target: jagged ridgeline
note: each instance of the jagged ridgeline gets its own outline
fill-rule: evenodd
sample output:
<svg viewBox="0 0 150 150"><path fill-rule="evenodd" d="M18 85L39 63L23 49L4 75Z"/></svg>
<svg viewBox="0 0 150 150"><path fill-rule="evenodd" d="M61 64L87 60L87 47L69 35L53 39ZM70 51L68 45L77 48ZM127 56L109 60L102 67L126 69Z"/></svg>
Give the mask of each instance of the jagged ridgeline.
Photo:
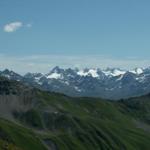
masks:
<svg viewBox="0 0 150 150"><path fill-rule="evenodd" d="M150 67L143 69L145 68L137 68L133 70L124 70L117 68L111 68L103 69L103 70L98 68L96 69L93 68L89 69L88 68L82 69L75 68L75 69L70 68L66 69L61 68L57 66L57 67L53 68L50 72L46 74L38 73L28 73L24 75L20 75L12 71L5 69L6 70L0 72L0 76L3 76L13 80L24 82L26 84L43 90L63 93L69 96L78 97L84 96L93 97L102 97L105 99L112 99L117 100L123 98L127 98L135 96L139 96L144 95L149 93L150 89Z"/></svg>
<svg viewBox="0 0 150 150"><path fill-rule="evenodd" d="M0 78L0 117L1 115L0 124L0 149L17 150L89 150L150 150L150 117L150 95L114 102L114 101L105 100L98 98L73 98L62 94L42 91L23 84L19 82L9 80L5 78Z"/></svg>

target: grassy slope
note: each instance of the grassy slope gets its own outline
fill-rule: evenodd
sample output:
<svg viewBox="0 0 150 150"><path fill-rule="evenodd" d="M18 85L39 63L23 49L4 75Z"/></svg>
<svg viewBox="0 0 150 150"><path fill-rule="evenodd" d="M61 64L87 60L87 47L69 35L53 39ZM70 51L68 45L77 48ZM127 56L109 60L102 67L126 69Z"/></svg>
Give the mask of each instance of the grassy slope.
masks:
<svg viewBox="0 0 150 150"><path fill-rule="evenodd" d="M120 105L120 104L108 101L105 101L98 99L84 98L72 99L62 95L57 95L53 94L49 97L46 92L42 94L47 104L54 107L58 112L56 116L57 119L52 123L55 124L55 128L56 132L53 132L50 137L57 145L58 149L71 150L82 149L80 150L104 149L102 150L108 149L112 149L116 150L125 149L137 150L143 149L148 150L150 146L149 139L150 141L150 134L136 127L136 126L133 122L134 116L130 115L127 113L122 112L126 106L123 107L124 104ZM64 118L60 115L65 114Z"/></svg>
<svg viewBox="0 0 150 150"><path fill-rule="evenodd" d="M0 135L1 139L0 144L0 149L2 149L8 145L8 149L13 150L15 150L15 148L19 150L35 150L33 149L40 150L44 150L45 148L41 143L41 142L34 133L30 131L30 130L23 127L17 125L11 122L7 121L3 119L0 119Z"/></svg>
<svg viewBox="0 0 150 150"><path fill-rule="evenodd" d="M139 120L148 124L149 112L150 108L149 101L150 100L149 96L145 97L137 98L130 101L130 100L118 102L105 101L100 99L84 98L73 98L60 94L53 93L49 93L38 91L37 96L40 100L40 105L31 110L26 113L21 113L15 114L16 119L21 122L24 127L19 126L16 124L0 119L0 148L5 144L9 143L10 147L22 150L43 150L47 147L43 143L47 144L53 150L143 150L149 150L150 144L150 133L143 130L137 127L133 120Z"/></svg>

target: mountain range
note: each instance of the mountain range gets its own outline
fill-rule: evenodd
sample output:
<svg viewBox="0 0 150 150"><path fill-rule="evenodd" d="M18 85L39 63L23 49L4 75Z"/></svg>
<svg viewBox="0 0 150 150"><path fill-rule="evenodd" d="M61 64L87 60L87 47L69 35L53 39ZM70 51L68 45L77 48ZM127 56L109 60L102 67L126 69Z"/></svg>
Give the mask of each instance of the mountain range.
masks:
<svg viewBox="0 0 150 150"><path fill-rule="evenodd" d="M143 96L116 101L112 101L99 98L81 97L70 97L63 94L43 91L41 90L14 80L10 80L4 77L0 77L0 150L149 150L150 146L150 94Z"/></svg>
<svg viewBox="0 0 150 150"><path fill-rule="evenodd" d="M125 70L117 68L108 68L104 70L97 68L99 69L87 69L89 68L81 69L76 68L74 69L69 68L67 69L63 69L57 66L52 69L51 69L49 73L45 74L39 73L28 73L24 75L23 76L16 73L7 69L4 69L6 70L0 72L0 76L3 76L8 78L9 79L23 82L28 85L30 85L43 90L50 91L58 92L66 94L69 96L74 96L78 97L82 96L89 97L101 97L107 99L114 99L114 100L123 98L127 98L131 97L138 96L149 93L150 91L150 68L136 68L133 70Z"/></svg>

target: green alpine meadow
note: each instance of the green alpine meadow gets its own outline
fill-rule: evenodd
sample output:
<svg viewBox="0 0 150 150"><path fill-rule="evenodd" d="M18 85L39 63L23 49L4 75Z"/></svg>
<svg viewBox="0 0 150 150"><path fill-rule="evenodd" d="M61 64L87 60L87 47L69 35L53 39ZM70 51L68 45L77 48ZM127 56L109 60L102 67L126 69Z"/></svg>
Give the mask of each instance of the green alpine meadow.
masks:
<svg viewBox="0 0 150 150"><path fill-rule="evenodd" d="M51 92L42 91L23 84L19 82L9 80L5 78L0 78L0 117L1 115L0 124L0 149L17 150L83 150L149 150L150 146L150 118L149 120L150 112L150 95L149 95L116 101L106 100L98 98L81 97L77 98L67 96L63 94Z"/></svg>

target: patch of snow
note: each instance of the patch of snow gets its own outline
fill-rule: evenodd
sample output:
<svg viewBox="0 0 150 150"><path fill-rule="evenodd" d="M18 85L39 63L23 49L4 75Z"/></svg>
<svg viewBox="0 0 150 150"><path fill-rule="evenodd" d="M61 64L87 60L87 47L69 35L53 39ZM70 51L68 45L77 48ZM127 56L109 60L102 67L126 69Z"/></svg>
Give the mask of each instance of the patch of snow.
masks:
<svg viewBox="0 0 150 150"><path fill-rule="evenodd" d="M112 74L113 76L117 76L122 75L126 73L126 71L122 71L122 70L115 69Z"/></svg>
<svg viewBox="0 0 150 150"><path fill-rule="evenodd" d="M40 85L42 85L42 81L41 83L40 80L42 76L38 76L40 77L35 77L35 82L39 84Z"/></svg>
<svg viewBox="0 0 150 150"><path fill-rule="evenodd" d="M113 88L105 88L106 91L113 91L115 89Z"/></svg>
<svg viewBox="0 0 150 150"><path fill-rule="evenodd" d="M76 86L74 87L76 91L81 92L81 89L80 89Z"/></svg>
<svg viewBox="0 0 150 150"><path fill-rule="evenodd" d="M120 75L120 77L116 80L119 81L123 78L124 75L122 75L124 74Z"/></svg>
<svg viewBox="0 0 150 150"><path fill-rule="evenodd" d="M135 79L141 83L145 82L145 76L141 76L143 77L138 77Z"/></svg>
<svg viewBox="0 0 150 150"><path fill-rule="evenodd" d="M51 78L56 79L57 79L61 78L61 74L59 74L55 72L47 76L48 79L53 79Z"/></svg>
<svg viewBox="0 0 150 150"><path fill-rule="evenodd" d="M78 71L77 74L81 76L86 76L90 75L94 78L100 77L99 76L96 69L91 69L85 72L84 70L82 70Z"/></svg>
<svg viewBox="0 0 150 150"><path fill-rule="evenodd" d="M137 74L142 74L143 72L144 71L140 68L137 68L136 70Z"/></svg>
<svg viewBox="0 0 150 150"><path fill-rule="evenodd" d="M128 71L134 74L136 74L136 72L137 71L133 70Z"/></svg>
<svg viewBox="0 0 150 150"><path fill-rule="evenodd" d="M139 68L134 69L136 70L130 70L129 72L133 73L138 75L143 73L143 69Z"/></svg>
<svg viewBox="0 0 150 150"><path fill-rule="evenodd" d="M111 71L101 71L107 76L112 76Z"/></svg>
<svg viewBox="0 0 150 150"><path fill-rule="evenodd" d="M67 85L69 85L69 82L67 81L63 82Z"/></svg>
<svg viewBox="0 0 150 150"><path fill-rule="evenodd" d="M77 72L78 75L83 76L87 76L88 74L88 72L84 72L84 70L81 70Z"/></svg>
<svg viewBox="0 0 150 150"><path fill-rule="evenodd" d="M9 79L10 79L10 75L8 75L4 74L3 76Z"/></svg>
<svg viewBox="0 0 150 150"><path fill-rule="evenodd" d="M97 70L91 69L90 69L88 73L88 74L92 74L90 75L95 78L100 76L97 74Z"/></svg>
<svg viewBox="0 0 150 150"><path fill-rule="evenodd" d="M41 77L35 77L35 81L36 79L37 81L41 79Z"/></svg>
<svg viewBox="0 0 150 150"><path fill-rule="evenodd" d="M69 77L74 77L74 75L70 74L66 75Z"/></svg>
<svg viewBox="0 0 150 150"><path fill-rule="evenodd" d="M106 70L102 71L106 76L115 76L113 77L117 76L122 75L126 73L126 71L117 69L112 70L114 71L110 70L104 71Z"/></svg>

